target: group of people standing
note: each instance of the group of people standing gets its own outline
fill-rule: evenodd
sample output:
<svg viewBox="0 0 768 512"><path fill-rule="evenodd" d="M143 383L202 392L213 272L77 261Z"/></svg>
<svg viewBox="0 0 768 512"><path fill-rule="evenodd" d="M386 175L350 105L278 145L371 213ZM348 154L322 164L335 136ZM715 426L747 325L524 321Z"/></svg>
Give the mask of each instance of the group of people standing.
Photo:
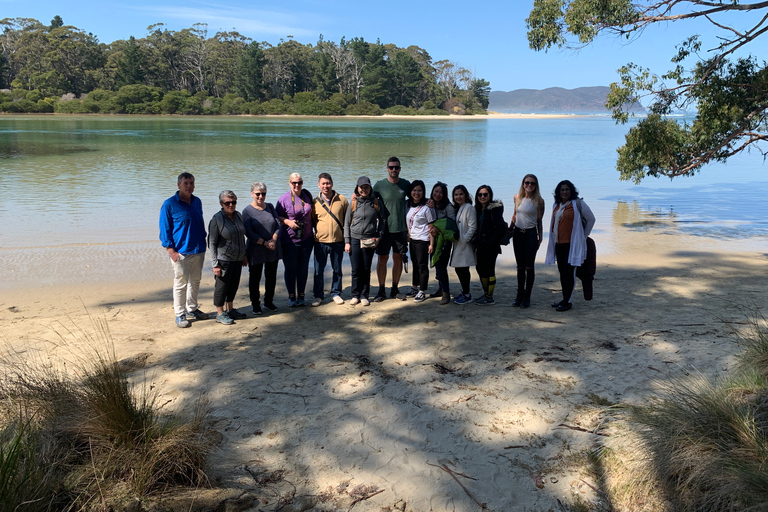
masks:
<svg viewBox="0 0 768 512"><path fill-rule="evenodd" d="M227 189L219 194L220 209L208 223L207 238L200 199L193 195L195 178L187 172L178 176L178 192L163 203L160 218L160 237L174 268L174 308L178 327L189 327L190 321L209 317L198 308L197 297L205 253L209 252L215 278L214 301L217 322L227 325L247 316L232 306L244 266L249 267L249 293L254 315L278 310L274 302L278 264L282 258L289 307L306 306L305 291L309 273L309 261L314 253L314 276L311 306L320 306L325 299L325 269L330 259L332 271L330 298L337 304L342 304L342 264L344 253L349 254L352 276L350 304L366 306L389 298L422 302L429 297L439 298L441 303L493 305L496 282L496 261L504 245L512 243L517 264L517 293L512 306L529 308L535 276L534 261L542 240L545 205L536 175L526 174L514 199L514 210L509 225L504 219L504 206L487 184L478 187L473 199L465 185L457 185L449 192L447 184L437 181L428 193L424 181L400 179L401 163L396 156L387 161L387 177L373 184L366 175L359 178L350 199L334 191L332 175L322 172L318 178L319 194L315 197L305 188L302 176L293 172L289 177L290 190L279 197L275 206L266 201L267 187L262 181L251 184L252 202L238 213L236 193ZM576 271L587 258L588 236L596 219L571 182L566 180L556 186L546 263L558 263L564 298L553 304L557 311L570 310ZM470 292L471 267L475 267L484 293L475 299ZM399 283L410 259L412 266L410 289L401 291ZM454 270L462 291L456 296L451 296L449 266ZM371 276L374 253L378 256L376 267L378 289L372 294ZM432 294L428 291L430 267L434 267L438 288ZM393 262L389 297L385 286L390 255ZM260 292L262 275L265 288L263 303Z"/></svg>

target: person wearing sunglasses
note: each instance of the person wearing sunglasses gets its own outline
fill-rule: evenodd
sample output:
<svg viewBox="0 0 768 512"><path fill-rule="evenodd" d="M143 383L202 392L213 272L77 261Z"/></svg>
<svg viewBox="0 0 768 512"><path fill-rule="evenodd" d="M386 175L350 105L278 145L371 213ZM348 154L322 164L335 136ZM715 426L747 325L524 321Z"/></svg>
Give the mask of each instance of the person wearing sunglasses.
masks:
<svg viewBox="0 0 768 512"><path fill-rule="evenodd" d="M532 289L535 278L534 264L537 252L541 244L543 235L542 222L545 210L545 202L540 193L537 176L528 173L523 179L518 193L514 197L514 211L510 228L513 232L512 242L517 266L517 277L518 285L516 297L513 303L513 307L529 308Z"/></svg>
<svg viewBox="0 0 768 512"><path fill-rule="evenodd" d="M246 231L249 266L249 288L251 304L255 315L261 315L262 311L260 299L260 283L263 272L265 279L264 308L271 312L277 311L274 301L278 263L282 256L281 245L279 241L280 225L279 217L273 205L266 202L267 188L263 182L254 182L251 186L252 202L243 209L242 216Z"/></svg>
<svg viewBox="0 0 768 512"><path fill-rule="evenodd" d="M217 311L216 322L226 325L232 324L235 320L245 318L245 314L238 312L233 306L233 301L239 286L242 268L248 264L245 237L246 232L241 214L237 210L237 197L232 190L224 190L218 195L222 209L215 214L209 223L208 230L208 248L215 278L214 299L214 305Z"/></svg>
<svg viewBox="0 0 768 512"><path fill-rule="evenodd" d="M310 192L303 188L303 180L300 173L292 173L289 177L290 190L279 198L276 209L281 222L285 228L281 230L280 239L283 253L284 273L284 278L289 297L289 307L305 306L305 289L308 276L308 266L312 253L314 241L313 227L311 214L313 198Z"/></svg>
<svg viewBox="0 0 768 512"><path fill-rule="evenodd" d="M497 258L501 251L501 241L508 229L507 225L503 218L503 205L501 201L493 199L493 191L489 185L481 185L477 190L475 196L475 208L478 226L475 246L476 250L476 269L485 294L474 302L479 305L491 305L495 304L493 296L496 283L495 267Z"/></svg>
<svg viewBox="0 0 768 512"><path fill-rule="evenodd" d="M591 210L578 195L578 191L570 181L564 179L556 187L554 193L554 201L547 252L545 263L550 264L557 263L562 289L562 300L551 305L560 313L570 310L576 275L576 268L581 266L587 258L587 239L595 223L595 217Z"/></svg>
<svg viewBox="0 0 768 512"><path fill-rule="evenodd" d="M408 180L400 178L401 166L400 160L396 157L391 157L387 163L387 178L379 181L373 186L373 191L382 201L389 214L387 221L387 231L376 247L377 260L377 273L379 288L373 302L380 302L386 299L385 288L389 255L391 250L393 259L392 274L392 287L390 297L405 300L405 296L400 293L398 284L402 274L403 266L403 256L407 254L407 249L406 200L411 184Z"/></svg>

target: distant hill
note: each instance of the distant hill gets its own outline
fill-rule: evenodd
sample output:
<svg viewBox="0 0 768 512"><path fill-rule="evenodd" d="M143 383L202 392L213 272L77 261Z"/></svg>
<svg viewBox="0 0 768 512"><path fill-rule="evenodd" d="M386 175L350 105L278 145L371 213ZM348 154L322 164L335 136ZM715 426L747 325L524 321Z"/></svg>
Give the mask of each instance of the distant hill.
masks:
<svg viewBox="0 0 768 512"><path fill-rule="evenodd" d="M610 112L605 106L605 102L610 89L604 86L574 88L568 89L556 87L541 90L527 89L519 89L507 92L501 91L491 91L489 97L489 105L488 110L507 113L557 113L580 114L606 114ZM629 112L645 113L645 109L639 103L635 103Z"/></svg>

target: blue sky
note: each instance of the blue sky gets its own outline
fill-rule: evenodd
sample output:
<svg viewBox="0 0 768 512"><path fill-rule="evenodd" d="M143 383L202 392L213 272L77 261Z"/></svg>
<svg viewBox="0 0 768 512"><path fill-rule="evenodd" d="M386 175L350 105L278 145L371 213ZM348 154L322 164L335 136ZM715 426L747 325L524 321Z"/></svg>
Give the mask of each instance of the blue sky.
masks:
<svg viewBox="0 0 768 512"><path fill-rule="evenodd" d="M164 23L173 31L189 27L196 23L207 23L210 35L221 30L235 30L255 40L276 44L289 35L303 43L315 43L321 33L327 41L355 37L403 46L416 45L428 50L434 61L448 59L476 72L476 76L489 80L493 90L505 91L522 88L540 89L556 86L570 88L608 84L616 79L616 69L630 61L662 73L670 68L669 59L673 54L675 45L695 31L713 40L711 24L699 21L671 23L650 28L637 40L631 43L606 36L581 51L558 50L537 53L528 48L524 24L533 2L519 0L472 2L422 0L378 2L331 0L294 0L280 3L238 0L222 1L140 0L107 2L90 0L76 0L71 2L0 0L0 16L34 18L47 24L57 13L68 24L93 33L106 43L132 36L143 37L149 24ZM751 52L765 55L768 49L753 44ZM742 21L756 15L739 15Z"/></svg>

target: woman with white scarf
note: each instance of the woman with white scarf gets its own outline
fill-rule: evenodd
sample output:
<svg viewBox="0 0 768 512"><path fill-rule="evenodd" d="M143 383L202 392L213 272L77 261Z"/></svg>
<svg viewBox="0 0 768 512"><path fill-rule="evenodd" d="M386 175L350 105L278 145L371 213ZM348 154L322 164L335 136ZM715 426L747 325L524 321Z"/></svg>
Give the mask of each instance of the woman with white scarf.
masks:
<svg viewBox="0 0 768 512"><path fill-rule="evenodd" d="M587 237L590 233L595 222L595 218L590 208L578 196L578 192L574 185L568 180L563 180L557 186L554 193L555 202L552 209L552 215L547 253L545 263L550 264L557 263L561 281L563 300L552 304L556 311L560 312L569 311L572 307L571 301L574 289L576 268L582 265L587 256Z"/></svg>

